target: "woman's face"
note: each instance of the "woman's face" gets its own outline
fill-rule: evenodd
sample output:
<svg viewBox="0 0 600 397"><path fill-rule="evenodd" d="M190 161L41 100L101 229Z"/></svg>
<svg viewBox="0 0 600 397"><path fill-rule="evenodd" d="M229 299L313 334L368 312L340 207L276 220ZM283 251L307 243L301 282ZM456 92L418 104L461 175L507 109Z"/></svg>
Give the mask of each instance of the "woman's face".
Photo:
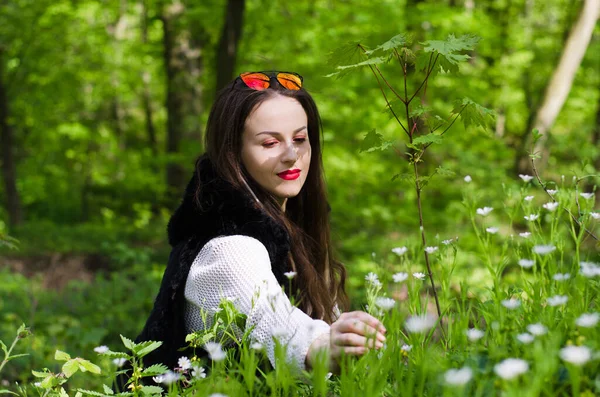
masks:
<svg viewBox="0 0 600 397"><path fill-rule="evenodd" d="M278 95L261 102L248 116L245 123L242 139L241 159L243 164L250 175L259 185L278 199L285 209L286 199L298 195L305 182L309 169L311 158L311 148L308 135L306 112L296 99Z"/></svg>

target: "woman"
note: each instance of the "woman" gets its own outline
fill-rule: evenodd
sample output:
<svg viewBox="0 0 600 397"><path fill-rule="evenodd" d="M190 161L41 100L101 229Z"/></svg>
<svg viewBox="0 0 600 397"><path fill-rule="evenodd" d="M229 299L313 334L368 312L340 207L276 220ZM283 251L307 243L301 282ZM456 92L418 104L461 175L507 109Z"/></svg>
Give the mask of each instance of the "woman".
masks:
<svg viewBox="0 0 600 397"><path fill-rule="evenodd" d="M362 355L370 348L383 346L385 329L378 320L364 312L339 313L338 307L347 308L347 298L344 290L345 268L333 259L330 242L328 208L323 178L320 139L320 118L314 101L302 86L302 77L294 73L276 72L257 72L242 74L220 92L210 112L205 138L206 153L198 159L194 175L187 187L182 203L172 216L168 226L169 241L173 248L153 310L137 341L152 340L163 341L163 345L144 360L146 365L161 362L173 369L181 356L186 334L205 328L199 310L214 311L222 298L232 298L237 309L247 315L246 328L254 327L250 337L264 345L270 362L274 365L274 335L287 344L288 359L302 368L311 368L318 351L327 349L333 370L341 354ZM290 305L291 296L297 303L298 309Z"/></svg>

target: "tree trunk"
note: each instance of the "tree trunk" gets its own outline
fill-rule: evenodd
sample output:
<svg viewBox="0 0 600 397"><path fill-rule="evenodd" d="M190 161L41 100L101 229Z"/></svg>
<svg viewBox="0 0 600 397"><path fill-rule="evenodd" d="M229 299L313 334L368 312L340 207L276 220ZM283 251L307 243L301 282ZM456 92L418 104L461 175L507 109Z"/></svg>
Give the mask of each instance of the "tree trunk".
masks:
<svg viewBox="0 0 600 397"><path fill-rule="evenodd" d="M146 130L148 141L148 143L155 158L158 153L158 151L155 127L153 121L153 114L150 90L150 74L145 70L142 75L142 83L143 87L142 96L142 102L144 111ZM148 8L145 0L141 2L142 13L141 11L141 30L142 42L145 47L148 43Z"/></svg>
<svg viewBox="0 0 600 397"><path fill-rule="evenodd" d="M13 152L14 148L14 133L9 121L9 108L8 97L4 79L4 50L0 45L0 139L2 170L7 207L9 219L9 227L12 228L21 224L23 219L20 196L16 184L16 166Z"/></svg>
<svg viewBox="0 0 600 397"><path fill-rule="evenodd" d="M243 28L243 17L245 6L245 0L228 0L227 5L227 9L225 15L225 21L218 47L217 54L217 61L216 70L217 74L216 91L218 91L226 85L233 77L238 47L238 43L241 37Z"/></svg>
<svg viewBox="0 0 600 397"><path fill-rule="evenodd" d="M600 95L599 95L596 113L594 130L593 128L591 142L593 147L600 148ZM599 152L593 162L596 174L600 173L600 154ZM586 191L589 192L593 190L595 182L597 183L597 178L596 181L592 180L586 184ZM596 207L600 206L600 194L598 191L595 195L595 199Z"/></svg>
<svg viewBox="0 0 600 397"><path fill-rule="evenodd" d="M585 0L578 19L572 29L564 48L558 65L546 89L543 101L536 114L533 128L538 130L542 135L534 147L534 152L539 154L541 158L538 162L538 168L543 169L548 161L549 151L546 145L550 130L568 96L577 70L585 53L592 36L594 28L600 14L600 0ZM531 169L528 153L523 153L520 158L519 167L521 171L529 173ZM531 146L531 137L526 142L526 148Z"/></svg>

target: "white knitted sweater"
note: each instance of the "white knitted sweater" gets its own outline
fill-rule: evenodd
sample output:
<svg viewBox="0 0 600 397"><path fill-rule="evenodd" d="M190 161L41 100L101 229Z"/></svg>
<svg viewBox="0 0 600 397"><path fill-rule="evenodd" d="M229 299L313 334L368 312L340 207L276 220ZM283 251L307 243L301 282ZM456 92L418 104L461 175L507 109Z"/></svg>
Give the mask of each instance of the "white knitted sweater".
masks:
<svg viewBox="0 0 600 397"><path fill-rule="evenodd" d="M313 319L299 309L292 306L287 296L283 291L272 271L269 257L266 247L259 241L251 237L240 235L213 238L207 242L198 254L191 266L185 286L185 320L188 333L205 328L200 312L201 308L209 313L207 327L211 326L214 313L222 298L233 298L236 309L247 316L246 327L255 326L250 336L253 340L262 344L272 365L275 366L275 336L282 343L287 344L287 361L294 364L300 369L305 369L305 360L309 347L316 338L330 331L330 327L326 322Z"/></svg>

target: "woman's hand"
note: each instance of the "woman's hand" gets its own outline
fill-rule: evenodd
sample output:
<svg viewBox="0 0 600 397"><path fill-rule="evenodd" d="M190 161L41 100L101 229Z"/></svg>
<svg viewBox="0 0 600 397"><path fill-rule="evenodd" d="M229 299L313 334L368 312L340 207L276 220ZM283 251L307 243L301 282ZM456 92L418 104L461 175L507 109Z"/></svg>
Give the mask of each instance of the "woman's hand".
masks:
<svg viewBox="0 0 600 397"><path fill-rule="evenodd" d="M386 330L382 323L377 319L369 314L361 311L353 311L355 312L342 313L338 320L331 325L330 332L316 339L310 346L307 356L307 364L310 368L318 352L325 348L329 348L329 355L331 359L330 368L333 372L338 369L337 362L342 355L363 355L371 348L381 348L386 339L384 335Z"/></svg>

